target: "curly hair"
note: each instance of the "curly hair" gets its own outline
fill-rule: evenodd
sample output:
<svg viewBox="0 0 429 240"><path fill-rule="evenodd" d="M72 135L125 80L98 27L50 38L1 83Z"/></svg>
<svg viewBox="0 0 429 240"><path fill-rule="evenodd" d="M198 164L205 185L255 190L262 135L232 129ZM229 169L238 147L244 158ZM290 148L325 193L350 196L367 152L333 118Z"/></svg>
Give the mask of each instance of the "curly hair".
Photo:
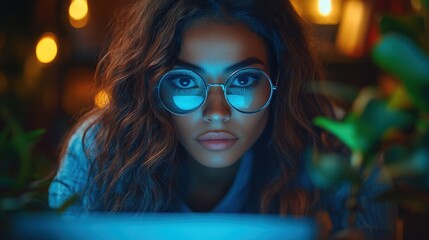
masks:
<svg viewBox="0 0 429 240"><path fill-rule="evenodd" d="M155 91L158 81L163 74L172 68L181 50L182 33L190 23L201 17L224 23L240 22L245 24L265 41L269 51L271 71L278 81L277 92L271 105L268 124L263 134L264 141L257 141L256 148L261 152L270 152L271 167L269 177L260 191L260 212L276 212L282 214L307 215L312 213L317 194L306 191L291 184L296 180L302 160L302 152L309 146L323 151L327 146L322 140L322 133L312 125L312 119L318 115L332 115L328 100L307 90L307 82L320 79L319 68L312 49L308 25L296 14L288 0L210 0L206 1L194 0L136 0L122 11L113 26L110 36L110 43L99 63L96 74L97 86L110 94L109 105L101 109L95 107L78 122L78 126L91 119L91 123L86 132L92 128L96 128L94 146L87 149L87 154L93 162L87 192L97 191L101 193L91 201L93 210L116 212L121 211L144 212L170 211L177 209L178 189L178 178L182 148L178 142L169 114L160 107Z"/></svg>

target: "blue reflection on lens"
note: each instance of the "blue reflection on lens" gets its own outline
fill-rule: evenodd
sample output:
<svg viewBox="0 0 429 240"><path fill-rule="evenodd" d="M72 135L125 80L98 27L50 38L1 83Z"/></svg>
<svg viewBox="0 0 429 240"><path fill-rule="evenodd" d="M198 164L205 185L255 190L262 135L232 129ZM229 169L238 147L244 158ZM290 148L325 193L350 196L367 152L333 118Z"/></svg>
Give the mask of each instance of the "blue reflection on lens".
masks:
<svg viewBox="0 0 429 240"><path fill-rule="evenodd" d="M252 96L236 95L228 94L228 99L231 104L232 105L236 108L244 110L245 109L249 108L252 102L253 97Z"/></svg>
<svg viewBox="0 0 429 240"><path fill-rule="evenodd" d="M184 111L193 109L199 106L204 100L205 99L201 96L173 96L173 100L175 105L182 110L184 110Z"/></svg>

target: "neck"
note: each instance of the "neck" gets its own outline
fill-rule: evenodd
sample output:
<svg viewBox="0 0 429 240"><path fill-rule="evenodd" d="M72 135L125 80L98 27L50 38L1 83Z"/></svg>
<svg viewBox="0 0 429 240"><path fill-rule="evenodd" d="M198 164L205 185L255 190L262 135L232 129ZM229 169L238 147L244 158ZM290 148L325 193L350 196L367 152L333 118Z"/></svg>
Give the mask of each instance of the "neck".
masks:
<svg viewBox="0 0 429 240"><path fill-rule="evenodd" d="M190 157L187 158L188 171L186 191L185 199L189 207L194 211L209 211L225 196L233 182L237 172L240 162L238 161L229 167L223 168L211 168L202 165Z"/></svg>

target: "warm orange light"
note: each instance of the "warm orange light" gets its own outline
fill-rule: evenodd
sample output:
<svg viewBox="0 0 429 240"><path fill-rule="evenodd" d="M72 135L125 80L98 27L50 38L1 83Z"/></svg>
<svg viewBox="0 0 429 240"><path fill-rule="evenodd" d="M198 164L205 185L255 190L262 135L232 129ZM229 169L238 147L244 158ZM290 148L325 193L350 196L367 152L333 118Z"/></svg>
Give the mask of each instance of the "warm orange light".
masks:
<svg viewBox="0 0 429 240"><path fill-rule="evenodd" d="M355 0L350 0L346 2L344 9L343 17L341 21L337 35L336 43L336 47L344 54L350 56L357 57L362 56L366 42L365 40L368 28L368 25L370 16L369 5L365 1Z"/></svg>
<svg viewBox="0 0 429 240"><path fill-rule="evenodd" d="M88 5L86 0L72 0L72 1L69 8L69 16L75 20L80 20L84 18L88 13Z"/></svg>
<svg viewBox="0 0 429 240"><path fill-rule="evenodd" d="M69 8L69 21L72 26L77 29L82 28L86 26L89 20L89 10L88 5L86 0L72 0L72 1Z"/></svg>
<svg viewBox="0 0 429 240"><path fill-rule="evenodd" d="M341 16L341 8L343 0L290 0L291 3L300 16L307 19L316 24L327 25L337 25Z"/></svg>
<svg viewBox="0 0 429 240"><path fill-rule="evenodd" d="M45 33L41 38L37 44L36 49L36 56L38 60L42 63L49 63L53 61L57 55L58 49L55 35L51 33Z"/></svg>
<svg viewBox="0 0 429 240"><path fill-rule="evenodd" d="M318 0L318 8L320 15L325 16L329 16L332 12L332 1L330 0Z"/></svg>
<svg viewBox="0 0 429 240"><path fill-rule="evenodd" d="M306 6L304 17L307 18L312 22L316 24L327 25L337 25L341 16L341 10L342 0L308 0L306 1L302 1Z"/></svg>
<svg viewBox="0 0 429 240"><path fill-rule="evenodd" d="M421 1L419 0L411 0L411 4L412 6L416 11L420 11L422 8Z"/></svg>
<svg viewBox="0 0 429 240"><path fill-rule="evenodd" d="M104 108L109 104L110 100L108 93L106 91L100 90L96 95L94 101L95 99L95 105L99 108Z"/></svg>
<svg viewBox="0 0 429 240"><path fill-rule="evenodd" d="M78 20L74 19L71 17L69 17L69 21L71 25L72 26L77 29L79 29L85 27L88 23L89 19L89 15L86 15L85 18Z"/></svg>

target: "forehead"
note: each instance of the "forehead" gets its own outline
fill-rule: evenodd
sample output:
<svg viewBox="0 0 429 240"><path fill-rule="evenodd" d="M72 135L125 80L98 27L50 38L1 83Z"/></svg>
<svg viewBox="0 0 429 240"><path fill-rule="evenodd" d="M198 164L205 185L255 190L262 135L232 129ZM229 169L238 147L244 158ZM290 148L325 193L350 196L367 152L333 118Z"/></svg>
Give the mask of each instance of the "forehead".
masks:
<svg viewBox="0 0 429 240"><path fill-rule="evenodd" d="M222 23L214 22L206 19L202 19L193 23L184 31L179 59L199 66L205 70L217 72L225 69L229 66L249 58L256 58L262 62L264 66L262 66L263 70L268 70L268 55L266 45L262 38L252 31L245 24L239 23Z"/></svg>

